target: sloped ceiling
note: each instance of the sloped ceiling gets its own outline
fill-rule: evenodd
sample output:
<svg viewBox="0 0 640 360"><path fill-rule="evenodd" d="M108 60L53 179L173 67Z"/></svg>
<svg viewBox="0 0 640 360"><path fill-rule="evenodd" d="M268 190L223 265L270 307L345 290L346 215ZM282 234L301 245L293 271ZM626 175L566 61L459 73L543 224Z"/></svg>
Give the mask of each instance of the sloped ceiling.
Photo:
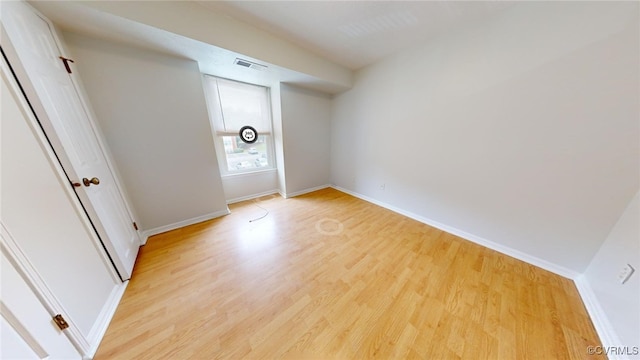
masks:
<svg viewBox="0 0 640 360"><path fill-rule="evenodd" d="M203 73L269 86L275 82L286 82L332 94L340 92L350 88L352 80L351 70L318 56L296 45L268 34L261 30L205 8L193 2L172 1L168 2L143 1L29 1L33 6L62 30L81 34L195 60ZM263 72L234 65L235 58L241 58L268 66Z"/></svg>

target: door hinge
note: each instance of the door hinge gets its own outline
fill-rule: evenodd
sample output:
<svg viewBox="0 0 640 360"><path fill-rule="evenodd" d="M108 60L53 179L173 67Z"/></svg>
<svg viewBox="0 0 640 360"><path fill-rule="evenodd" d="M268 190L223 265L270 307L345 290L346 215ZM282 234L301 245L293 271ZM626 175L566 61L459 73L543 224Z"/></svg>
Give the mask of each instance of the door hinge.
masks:
<svg viewBox="0 0 640 360"><path fill-rule="evenodd" d="M73 63L75 62L71 59L61 56L58 57L62 60L66 70L70 75L72 72L70 66L69 67L69 62Z"/></svg>
<svg viewBox="0 0 640 360"><path fill-rule="evenodd" d="M138 230L138 226L136 222L133 222L133 226L135 230Z"/></svg>
<svg viewBox="0 0 640 360"><path fill-rule="evenodd" d="M61 314L58 314L54 316L53 319L56 324L60 329L60 330L64 330L68 328L69 326L69 325L66 321Z"/></svg>

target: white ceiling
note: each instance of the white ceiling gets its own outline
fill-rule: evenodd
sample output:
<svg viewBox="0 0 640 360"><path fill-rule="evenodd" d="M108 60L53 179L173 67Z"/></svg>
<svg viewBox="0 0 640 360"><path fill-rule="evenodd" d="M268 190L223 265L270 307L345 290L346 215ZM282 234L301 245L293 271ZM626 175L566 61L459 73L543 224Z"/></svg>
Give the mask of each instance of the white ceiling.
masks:
<svg viewBox="0 0 640 360"><path fill-rule="evenodd" d="M452 31L475 22L485 21L510 7L512 3L494 2L360 1L197 1L189 3L203 14L210 13L214 20L217 13L232 19L246 28L234 27L243 31L240 36L251 35L260 47L271 44L258 35L262 32L267 32L294 45L290 49L301 48L351 70L359 69L397 51L425 41L441 33ZM150 26L89 6L100 2L29 0L33 5L62 29L191 59L197 61L202 72L247 82L266 85L276 82L287 82L329 93L336 93L346 90L345 84L337 84L284 66L248 56L166 30L161 26ZM145 14L154 14L158 17L170 16L160 1L142 1L140 7ZM269 70L261 72L233 65L236 56L267 65ZM187 26L206 32L209 28L204 14L205 23L195 21ZM165 18L165 22L174 24L176 19ZM122 2L122 9L127 7L127 2ZM259 29L253 32L244 30Z"/></svg>
<svg viewBox="0 0 640 360"><path fill-rule="evenodd" d="M386 56L415 44L424 42L436 35L474 22L486 20L512 6L512 2L484 1L197 1L202 5L218 12L223 12L236 19L247 23L294 43L334 62L354 70L375 62Z"/></svg>

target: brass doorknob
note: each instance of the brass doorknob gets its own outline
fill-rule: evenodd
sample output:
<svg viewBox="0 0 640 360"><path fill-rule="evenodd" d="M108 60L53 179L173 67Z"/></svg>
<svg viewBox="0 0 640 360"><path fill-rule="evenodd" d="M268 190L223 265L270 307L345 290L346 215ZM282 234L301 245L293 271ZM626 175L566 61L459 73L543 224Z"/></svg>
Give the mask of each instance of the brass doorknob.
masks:
<svg viewBox="0 0 640 360"><path fill-rule="evenodd" d="M92 184L97 185L101 182L100 181L97 177L93 177L92 179L83 178L83 184L87 187L88 187Z"/></svg>

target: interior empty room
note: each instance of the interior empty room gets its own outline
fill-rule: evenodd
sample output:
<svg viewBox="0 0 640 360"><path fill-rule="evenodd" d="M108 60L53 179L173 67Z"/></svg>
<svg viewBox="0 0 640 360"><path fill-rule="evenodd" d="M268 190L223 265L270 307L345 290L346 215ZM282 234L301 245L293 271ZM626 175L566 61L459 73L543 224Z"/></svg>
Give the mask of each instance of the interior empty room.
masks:
<svg viewBox="0 0 640 360"><path fill-rule="evenodd" d="M640 359L640 6L639 2L433 1L36 1L0 1L0 36L2 53L0 207L1 282L0 287L0 359L406 359Z"/></svg>

